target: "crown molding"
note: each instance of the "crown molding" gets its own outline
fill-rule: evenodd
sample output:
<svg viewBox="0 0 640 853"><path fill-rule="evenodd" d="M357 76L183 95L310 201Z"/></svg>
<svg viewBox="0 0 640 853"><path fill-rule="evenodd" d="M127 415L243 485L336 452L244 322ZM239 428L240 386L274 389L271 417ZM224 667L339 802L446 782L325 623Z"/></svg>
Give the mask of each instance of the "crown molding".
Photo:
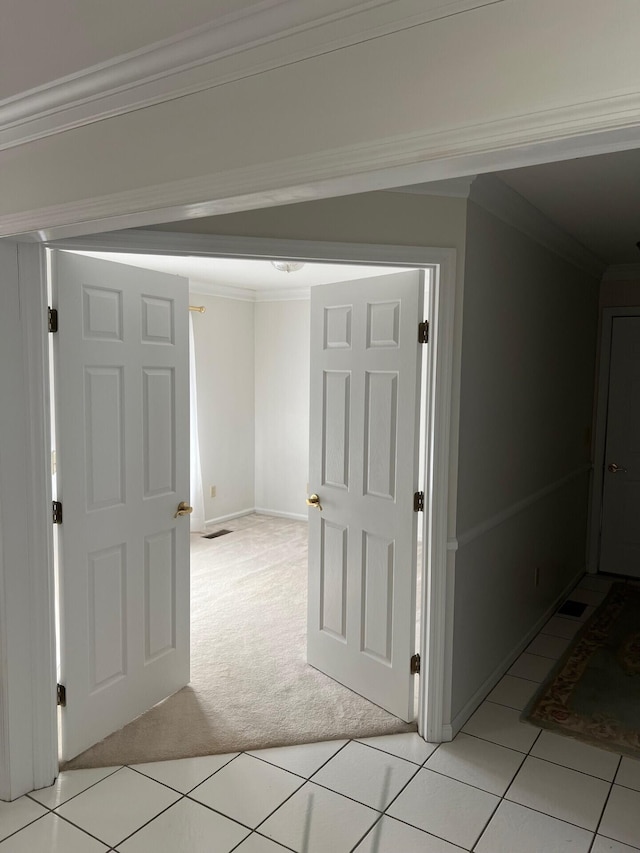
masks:
<svg viewBox="0 0 640 853"><path fill-rule="evenodd" d="M227 285L199 280L189 279L189 292L193 295L209 296L246 302L265 302L309 300L310 296L310 287L306 286L283 288L277 288L260 290L232 285Z"/></svg>
<svg viewBox="0 0 640 853"><path fill-rule="evenodd" d="M228 299L233 299L239 301L247 301L251 302L255 301L256 290L251 289L238 286L227 285L199 280L189 279L189 293L195 295L202 295Z"/></svg>
<svg viewBox="0 0 640 853"><path fill-rule="evenodd" d="M82 199L61 204L0 215L0 236L20 235L23 239L44 242L118 229L130 228L349 194L365 192L529 165L536 163L628 149L640 144L640 91L607 98L567 105L544 111L423 134L407 134L215 173ZM600 277L605 265L596 260L599 273L591 269L592 255L572 241L591 273ZM523 219L546 221L540 212L529 204L531 215ZM522 204L528 205L517 193L512 192ZM496 210L504 210L504 204L495 203ZM483 196L489 205L490 190Z"/></svg>
<svg viewBox="0 0 640 853"><path fill-rule="evenodd" d="M634 264L619 264L607 266L602 278L603 282L612 281L638 281L640 284L640 263Z"/></svg>
<svg viewBox="0 0 640 853"><path fill-rule="evenodd" d="M275 289L259 291L255 291L255 302L261 302L294 301L309 301L311 289L308 285L283 289Z"/></svg>
<svg viewBox="0 0 640 853"><path fill-rule="evenodd" d="M248 8L220 17L199 27L0 101L0 150L8 148L168 100L198 92L440 18L504 1L497 0L325 0L320 4L315 0L263 0Z"/></svg>
<svg viewBox="0 0 640 853"><path fill-rule="evenodd" d="M605 262L591 252L578 241L545 216L542 212L509 186L504 183L495 175L486 174L478 177L473 181L469 199L495 216L594 278L600 279L606 267Z"/></svg>

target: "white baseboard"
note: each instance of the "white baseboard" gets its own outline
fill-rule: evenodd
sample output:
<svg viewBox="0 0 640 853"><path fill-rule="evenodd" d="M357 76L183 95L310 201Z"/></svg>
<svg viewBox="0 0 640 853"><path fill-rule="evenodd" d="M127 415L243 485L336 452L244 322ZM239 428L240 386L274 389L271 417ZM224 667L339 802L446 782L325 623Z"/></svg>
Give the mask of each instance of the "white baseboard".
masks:
<svg viewBox="0 0 640 853"><path fill-rule="evenodd" d="M248 508L240 511L229 514L211 519L205 520L205 526L213 525L221 523L237 518L249 515L257 511L253 508Z"/></svg>
<svg viewBox="0 0 640 853"><path fill-rule="evenodd" d="M257 515L270 516L301 521L308 521L308 517L307 513L302 514L292 513L257 507L253 510Z"/></svg>
<svg viewBox="0 0 640 853"><path fill-rule="evenodd" d="M450 727L452 737L457 734L479 705L487 696L517 658L525 649L555 612L586 571L583 566L552 604L539 619L521 642L509 653L480 687L453 720Z"/></svg>
<svg viewBox="0 0 640 853"><path fill-rule="evenodd" d="M289 513L265 508L251 507L232 513L214 518L205 520L205 527L222 523L241 517L253 514L283 518L293 520L304 521L308 520L307 514L301 514Z"/></svg>

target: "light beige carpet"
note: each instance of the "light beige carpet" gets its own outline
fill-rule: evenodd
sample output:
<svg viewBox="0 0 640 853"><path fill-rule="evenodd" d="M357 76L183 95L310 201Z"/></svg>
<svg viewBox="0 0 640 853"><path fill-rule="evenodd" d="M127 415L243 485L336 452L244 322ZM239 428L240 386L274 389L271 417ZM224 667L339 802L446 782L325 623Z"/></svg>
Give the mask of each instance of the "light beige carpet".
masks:
<svg viewBox="0 0 640 853"><path fill-rule="evenodd" d="M233 533L211 540L192 535L192 679L189 685L65 765L65 770L136 763L341 738L363 737L416 730L414 724L406 724L306 664L307 523L252 515L224 524Z"/></svg>

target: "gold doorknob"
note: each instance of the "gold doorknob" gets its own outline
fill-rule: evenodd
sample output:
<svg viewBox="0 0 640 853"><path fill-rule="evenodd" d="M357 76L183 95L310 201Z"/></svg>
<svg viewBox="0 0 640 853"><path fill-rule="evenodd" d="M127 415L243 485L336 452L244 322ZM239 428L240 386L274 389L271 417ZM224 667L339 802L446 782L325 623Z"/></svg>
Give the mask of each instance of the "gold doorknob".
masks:
<svg viewBox="0 0 640 853"><path fill-rule="evenodd" d="M311 507L314 507L321 511L324 510L320 502L320 498L317 494L313 494L306 498L306 504Z"/></svg>
<svg viewBox="0 0 640 853"><path fill-rule="evenodd" d="M176 512L174 518L181 516L187 515L193 512L193 508L184 501L179 504Z"/></svg>
<svg viewBox="0 0 640 853"><path fill-rule="evenodd" d="M626 473L627 469L618 465L615 462L610 464L609 463L608 468L609 472L614 473Z"/></svg>

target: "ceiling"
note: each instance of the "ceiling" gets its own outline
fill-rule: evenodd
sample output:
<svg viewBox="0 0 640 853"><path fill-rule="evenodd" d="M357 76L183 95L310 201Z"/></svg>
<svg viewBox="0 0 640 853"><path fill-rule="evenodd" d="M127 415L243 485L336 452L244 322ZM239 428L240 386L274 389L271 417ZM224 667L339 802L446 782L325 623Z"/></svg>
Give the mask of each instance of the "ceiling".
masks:
<svg viewBox="0 0 640 853"><path fill-rule="evenodd" d="M495 173L499 178L523 196L557 225L580 242L607 265L640 264L640 252L635 244L640 240L640 149L632 150L533 166Z"/></svg>
<svg viewBox="0 0 640 853"><path fill-rule="evenodd" d="M405 271L405 268L319 263L306 263L302 269L289 273L276 270L269 261L220 258L188 257L119 253L81 252L81 254L143 268L184 276L190 280L190 292L255 300L291 297L291 291L299 291L301 297L306 296L310 286L358 279Z"/></svg>
<svg viewBox="0 0 640 853"><path fill-rule="evenodd" d="M2 60L2 73L0 77L0 99L15 95L101 63L107 63L132 51L138 51L155 42L173 38L187 30L205 25L215 19L232 13L236 16L255 4L255 0L191 0L187 3L163 2L156 0L111 0L100 3L93 0L58 0L54 3L40 0L2 0L0 35L0 56Z"/></svg>

